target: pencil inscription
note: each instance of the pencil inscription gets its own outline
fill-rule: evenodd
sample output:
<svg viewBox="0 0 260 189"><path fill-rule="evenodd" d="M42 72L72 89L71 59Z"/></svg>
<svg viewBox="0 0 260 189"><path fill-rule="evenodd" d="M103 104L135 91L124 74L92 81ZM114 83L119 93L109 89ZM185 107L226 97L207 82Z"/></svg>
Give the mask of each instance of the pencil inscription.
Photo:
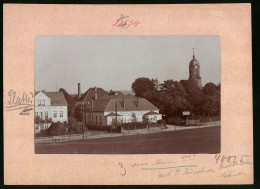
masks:
<svg viewBox="0 0 260 189"><path fill-rule="evenodd" d="M24 92L22 96L17 96L17 95L16 91L12 89L13 90L8 91L8 95L9 99L8 102L9 106L5 107L7 108L7 111L11 111L23 109L22 110L19 114L20 115L29 115L29 111L33 110L33 108L30 108L34 105L32 104L34 95L32 92L28 94Z"/></svg>

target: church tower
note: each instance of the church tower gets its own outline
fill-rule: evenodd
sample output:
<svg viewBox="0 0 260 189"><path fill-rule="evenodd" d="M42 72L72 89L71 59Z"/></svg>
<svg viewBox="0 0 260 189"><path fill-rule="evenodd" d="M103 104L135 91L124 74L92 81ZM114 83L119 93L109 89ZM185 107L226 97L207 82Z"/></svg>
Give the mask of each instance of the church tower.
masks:
<svg viewBox="0 0 260 189"><path fill-rule="evenodd" d="M194 47L193 50L193 58L190 62L189 67L189 82L191 82L198 86L200 88L202 88L201 84L200 69L199 61L196 58L195 60Z"/></svg>

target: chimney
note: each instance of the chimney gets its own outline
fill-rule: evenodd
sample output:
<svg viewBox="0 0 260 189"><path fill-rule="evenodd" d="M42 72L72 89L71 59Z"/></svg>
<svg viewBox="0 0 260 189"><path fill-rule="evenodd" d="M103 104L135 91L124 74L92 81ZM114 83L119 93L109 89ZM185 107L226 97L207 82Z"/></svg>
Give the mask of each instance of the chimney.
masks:
<svg viewBox="0 0 260 189"><path fill-rule="evenodd" d="M95 100L97 100L97 87L95 85Z"/></svg>
<svg viewBox="0 0 260 189"><path fill-rule="evenodd" d="M78 100L81 96L81 94L80 83L78 83Z"/></svg>
<svg viewBox="0 0 260 189"><path fill-rule="evenodd" d="M123 97L123 107L125 110L125 99Z"/></svg>

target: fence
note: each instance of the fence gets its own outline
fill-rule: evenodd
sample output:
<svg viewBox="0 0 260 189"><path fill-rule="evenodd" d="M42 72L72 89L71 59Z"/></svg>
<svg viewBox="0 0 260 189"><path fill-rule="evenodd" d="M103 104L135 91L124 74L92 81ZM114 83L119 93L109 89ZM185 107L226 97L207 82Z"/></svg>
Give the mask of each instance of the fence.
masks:
<svg viewBox="0 0 260 189"><path fill-rule="evenodd" d="M200 120L187 120L186 123L186 125L199 125L200 124Z"/></svg>

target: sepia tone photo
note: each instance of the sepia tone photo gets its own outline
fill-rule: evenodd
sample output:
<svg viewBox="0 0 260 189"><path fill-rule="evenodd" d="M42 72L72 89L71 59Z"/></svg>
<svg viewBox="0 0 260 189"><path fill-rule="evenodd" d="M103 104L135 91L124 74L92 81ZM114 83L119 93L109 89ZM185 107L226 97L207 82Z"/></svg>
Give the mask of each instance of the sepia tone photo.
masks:
<svg viewBox="0 0 260 189"><path fill-rule="evenodd" d="M221 152L221 142L220 127L221 123L220 100L221 75L220 62L220 36L206 35L200 36L36 36L35 41L35 97L34 118L35 154L42 154L215 154Z"/></svg>

